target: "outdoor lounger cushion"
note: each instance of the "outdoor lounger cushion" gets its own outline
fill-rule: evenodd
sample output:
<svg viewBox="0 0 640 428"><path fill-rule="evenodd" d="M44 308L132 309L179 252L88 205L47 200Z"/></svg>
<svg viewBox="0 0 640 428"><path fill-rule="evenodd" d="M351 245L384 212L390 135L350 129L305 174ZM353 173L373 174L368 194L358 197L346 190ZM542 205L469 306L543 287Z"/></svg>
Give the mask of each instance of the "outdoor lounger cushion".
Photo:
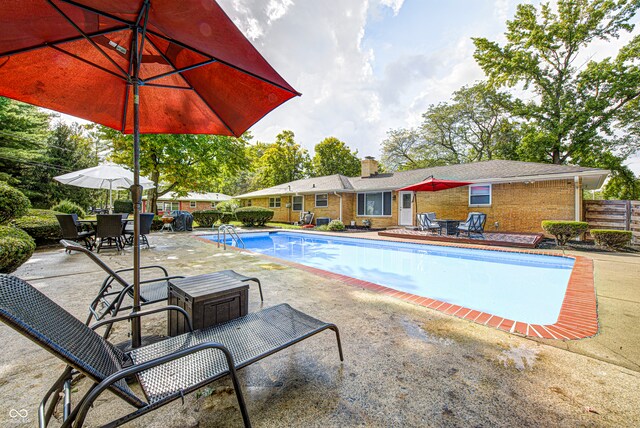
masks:
<svg viewBox="0 0 640 428"><path fill-rule="evenodd" d="M335 325L323 322L283 304L268 308L222 324L178 336L125 353L117 349L95 332L25 281L11 275L0 275L0 320L55 355L69 365L42 401L39 413L41 426L47 425L62 391L67 402L71 382L77 374L72 368L91 379L97 386L81 397L73 400L78 402L73 410L67 404L63 412L65 421L81 426L94 401L107 389L138 409L113 421L111 426L115 426L142 415L226 375L231 376L245 426L251 425L235 370L241 368L327 329L335 331L341 361L342 353L338 329ZM180 308L169 306L101 322L100 325L128 320L133 317L168 310L179 310L190 321L187 314ZM146 397L139 397L129 388L123 379L136 375Z"/></svg>

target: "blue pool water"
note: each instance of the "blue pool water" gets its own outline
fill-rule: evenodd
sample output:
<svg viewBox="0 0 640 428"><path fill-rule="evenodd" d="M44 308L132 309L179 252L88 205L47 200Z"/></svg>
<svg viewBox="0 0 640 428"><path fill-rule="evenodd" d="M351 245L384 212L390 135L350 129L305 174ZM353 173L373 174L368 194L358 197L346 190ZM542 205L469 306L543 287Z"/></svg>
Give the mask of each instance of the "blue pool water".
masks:
<svg viewBox="0 0 640 428"><path fill-rule="evenodd" d="M371 282L409 293L443 301L513 320L534 324L554 324L557 320L572 269L574 260L569 258L529 254L370 240L360 238L323 236L292 232L242 233L245 249ZM209 240L217 241L217 236L206 236Z"/></svg>

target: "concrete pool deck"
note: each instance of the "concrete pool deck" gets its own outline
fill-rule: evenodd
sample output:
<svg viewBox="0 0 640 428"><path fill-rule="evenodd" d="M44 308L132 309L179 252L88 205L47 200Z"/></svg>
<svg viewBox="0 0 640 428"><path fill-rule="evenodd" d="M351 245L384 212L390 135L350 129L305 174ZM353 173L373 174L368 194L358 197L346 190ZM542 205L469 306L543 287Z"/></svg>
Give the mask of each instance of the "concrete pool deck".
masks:
<svg viewBox="0 0 640 428"><path fill-rule="evenodd" d="M346 361L340 364L330 332L321 334L239 371L239 375L254 427L305 426L636 426L640 425L640 330L640 254L575 253L593 259L600 324L599 335L576 341L528 339L474 323L372 291L345 286L342 282L244 252L223 250L183 233L151 234L152 249L142 251L143 264L164 264L171 274L190 275L229 268L262 279L266 307L285 302L323 320L336 323L340 327ZM0 323L0 340L5 350L0 355L0 425L5 426L33 426L37 421L36 410L40 399L64 367L62 363L8 327ZM97 290L104 274L82 254L66 255L61 248L37 252L17 273L82 320ZM241 426L241 419L227 378L186 397L184 406L178 401L126 425L138 427ZM101 397L89 415L87 426L95 426L132 409L110 394ZM130 249L124 256L107 251L99 256L114 267L130 266ZM159 315L145 322L146 333L165 333L165 317ZM258 289L250 288L250 312L260 309ZM11 418L11 409L28 411L25 419ZM126 339L127 324L115 329L116 338Z"/></svg>

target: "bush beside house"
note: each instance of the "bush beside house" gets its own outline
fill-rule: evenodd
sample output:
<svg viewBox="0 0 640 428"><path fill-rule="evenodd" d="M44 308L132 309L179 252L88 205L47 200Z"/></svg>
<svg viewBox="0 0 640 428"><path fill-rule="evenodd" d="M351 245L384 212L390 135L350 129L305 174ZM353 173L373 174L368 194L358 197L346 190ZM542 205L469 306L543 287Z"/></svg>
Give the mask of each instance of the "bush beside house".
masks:
<svg viewBox="0 0 640 428"><path fill-rule="evenodd" d="M35 240L24 231L13 226L6 225L0 227L0 273L12 273L31 257L36 247Z"/></svg>
<svg viewBox="0 0 640 428"><path fill-rule="evenodd" d="M565 246L570 239L578 237L587 231L588 226L588 222L568 221L546 220L542 222L542 229L549 234L555 236L556 244L560 246Z"/></svg>
<svg viewBox="0 0 640 428"><path fill-rule="evenodd" d="M259 207L244 207L242 208L238 208L235 213L237 220L241 222L246 226L263 226L274 217L274 211L270 209Z"/></svg>
<svg viewBox="0 0 640 428"><path fill-rule="evenodd" d="M55 243L62 238L61 229L55 215L63 213L49 210L30 209L25 216L18 218L13 221L14 225L28 233L35 241L38 246Z"/></svg>
<svg viewBox="0 0 640 428"><path fill-rule="evenodd" d="M62 200L56 205L50 208L53 211L69 214L76 214L80 218L85 218L86 214L85 210L78 205L70 201L66 200Z"/></svg>
<svg viewBox="0 0 640 428"><path fill-rule="evenodd" d="M632 232L628 231L603 229L591 229L590 233L597 245L607 248L616 249L621 249L628 246L631 242L632 238Z"/></svg>
<svg viewBox="0 0 640 428"><path fill-rule="evenodd" d="M223 213L217 210L204 210L200 211L195 211L192 213L194 221L198 223L199 227L203 227L210 228L218 221L223 217Z"/></svg>

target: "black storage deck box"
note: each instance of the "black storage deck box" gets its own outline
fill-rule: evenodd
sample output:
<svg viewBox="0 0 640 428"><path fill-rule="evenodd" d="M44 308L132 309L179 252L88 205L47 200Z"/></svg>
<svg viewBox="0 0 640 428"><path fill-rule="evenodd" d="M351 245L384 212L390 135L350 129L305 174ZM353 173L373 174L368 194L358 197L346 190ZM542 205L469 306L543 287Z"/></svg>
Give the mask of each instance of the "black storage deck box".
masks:
<svg viewBox="0 0 640 428"><path fill-rule="evenodd" d="M168 304L181 307L191 316L194 330L201 329L246 315L248 311L248 284L222 274L212 273L170 281L168 293ZM188 329L185 323L184 316L176 311L169 311L168 317L168 336L174 336L185 333Z"/></svg>

